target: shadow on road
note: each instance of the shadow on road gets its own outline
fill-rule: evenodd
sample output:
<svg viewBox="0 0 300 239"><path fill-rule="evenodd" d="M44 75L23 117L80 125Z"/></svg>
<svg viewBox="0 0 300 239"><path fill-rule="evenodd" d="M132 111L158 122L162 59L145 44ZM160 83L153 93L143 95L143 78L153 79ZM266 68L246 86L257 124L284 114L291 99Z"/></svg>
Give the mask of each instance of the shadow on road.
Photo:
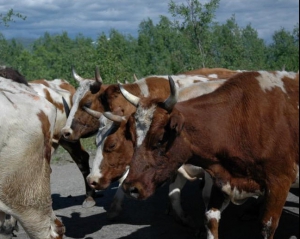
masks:
<svg viewBox="0 0 300 239"><path fill-rule="evenodd" d="M97 231L101 230L104 224L102 223L106 221L106 217L105 213L92 215L90 216L85 217L81 217L81 214L77 212L73 212L72 214L71 212L71 217L61 216L59 214L56 216L59 216L66 228L66 231L65 236L72 238L85 238L85 236L93 233Z"/></svg>
<svg viewBox="0 0 300 239"><path fill-rule="evenodd" d="M70 238L77 238L94 239L105 238L109 239L113 238L124 239L196 239L196 229L184 226L175 221L174 217L166 214L166 210L169 204L168 197L168 187L164 186L158 190L155 195L144 201L139 201L128 198L124 200L122 213L113 221L107 220L106 213L112 200L116 190L116 184L98 194L100 195L96 199L96 206L89 209L82 209L78 210L78 207L72 208L74 206L81 206L85 196L67 197L62 197L58 194L52 194L54 210L68 208L73 211L68 216L64 215L60 215L59 210L57 213L66 227L66 236ZM241 220L241 216L253 205L256 199L251 199L242 206L237 206L232 204L223 212L219 230L220 238L225 239L256 239L260 238L260 225L256 216L249 220ZM185 211L195 220L195 225L203 226L204 206L199 188L198 182L193 182L186 185L182 192L182 204ZM284 210L274 239L282 239L299 238L299 209L295 211L287 209ZM299 208L299 203L287 201L286 208L292 207ZM107 227L114 227L113 237ZM92 234L102 235L101 236L91 237L86 237ZM127 226L132 224L132 228ZM124 233L129 228L131 229Z"/></svg>

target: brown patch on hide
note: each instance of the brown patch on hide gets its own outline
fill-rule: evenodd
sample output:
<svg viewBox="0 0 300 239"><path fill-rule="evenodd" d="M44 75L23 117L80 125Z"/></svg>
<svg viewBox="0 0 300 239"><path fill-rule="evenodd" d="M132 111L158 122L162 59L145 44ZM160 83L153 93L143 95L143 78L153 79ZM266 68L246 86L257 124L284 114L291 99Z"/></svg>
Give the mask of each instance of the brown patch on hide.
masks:
<svg viewBox="0 0 300 239"><path fill-rule="evenodd" d="M51 95L47 89L42 90L44 91L45 97L49 102L53 104L56 108L62 112L64 112L64 108L63 104L57 102L53 100L53 97L52 99Z"/></svg>
<svg viewBox="0 0 300 239"><path fill-rule="evenodd" d="M41 84L47 87L51 87L50 86L47 81L48 80L43 79L40 79L36 80L30 81L30 83L37 84Z"/></svg>
<svg viewBox="0 0 300 239"><path fill-rule="evenodd" d="M65 226L64 225L61 221L56 218L54 222L55 222L56 228L56 232L58 233L58 237L54 238L57 239L63 239L63 235L65 234L66 230Z"/></svg>
<svg viewBox="0 0 300 239"><path fill-rule="evenodd" d="M41 121L42 129L44 137L44 157L50 165L51 153L51 135L50 128L51 126L47 115L42 111L40 111L37 115L40 121Z"/></svg>

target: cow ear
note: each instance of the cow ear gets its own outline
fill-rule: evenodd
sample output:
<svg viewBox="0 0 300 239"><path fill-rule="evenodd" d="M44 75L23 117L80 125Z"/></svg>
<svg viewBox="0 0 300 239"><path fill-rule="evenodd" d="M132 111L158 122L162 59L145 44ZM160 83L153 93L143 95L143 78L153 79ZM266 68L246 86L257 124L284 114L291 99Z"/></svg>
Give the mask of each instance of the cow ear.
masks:
<svg viewBox="0 0 300 239"><path fill-rule="evenodd" d="M173 112L170 116L170 129L175 131L177 135L179 135L184 125L184 117L181 113L177 112Z"/></svg>

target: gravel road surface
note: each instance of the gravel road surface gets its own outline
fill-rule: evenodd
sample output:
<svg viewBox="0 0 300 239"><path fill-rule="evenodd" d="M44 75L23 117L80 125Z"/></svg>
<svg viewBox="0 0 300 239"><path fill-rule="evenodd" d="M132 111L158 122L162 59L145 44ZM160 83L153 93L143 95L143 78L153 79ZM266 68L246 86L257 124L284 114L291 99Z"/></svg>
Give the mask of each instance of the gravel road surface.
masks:
<svg viewBox="0 0 300 239"><path fill-rule="evenodd" d="M59 217L66 227L66 231L65 238L104 239L196 239L195 229L181 225L174 218L172 214L166 213L168 206L167 185L159 189L155 195L145 201L137 201L129 198L125 198L121 215L113 221L107 220L106 213L116 191L117 184L113 185L105 191L97 192L96 205L91 208L82 208L81 205L85 197L84 183L80 172L76 165L69 160L59 163L52 163L51 185L53 202L53 207L57 216ZM252 205L253 200L251 200L242 206L230 205L222 214L222 218L220 224L220 239L256 239L260 238L259 225L257 220L242 220L241 217L246 209ZM289 194L275 237L275 239L299 239L299 189L295 192ZM182 201L183 207L195 221L195 225L202 225L203 219L204 206L201 197L201 192L199 186L199 182L193 182L186 185L182 193ZM25 239L29 238L21 227L18 233L17 231L15 239Z"/></svg>

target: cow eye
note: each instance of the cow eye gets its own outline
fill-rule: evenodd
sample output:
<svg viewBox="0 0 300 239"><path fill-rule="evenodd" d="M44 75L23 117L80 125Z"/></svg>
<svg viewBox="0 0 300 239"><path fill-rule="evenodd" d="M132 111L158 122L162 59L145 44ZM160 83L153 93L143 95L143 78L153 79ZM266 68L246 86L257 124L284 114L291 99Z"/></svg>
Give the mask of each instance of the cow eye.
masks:
<svg viewBox="0 0 300 239"><path fill-rule="evenodd" d="M160 148L163 144L163 142L164 144L163 139L159 139L156 144L156 148Z"/></svg>
<svg viewBox="0 0 300 239"><path fill-rule="evenodd" d="M88 102L83 105L83 106L87 108L90 108L92 103L90 102Z"/></svg>
<svg viewBox="0 0 300 239"><path fill-rule="evenodd" d="M116 146L116 143L113 143L106 145L105 150L108 152L110 152L114 150Z"/></svg>

